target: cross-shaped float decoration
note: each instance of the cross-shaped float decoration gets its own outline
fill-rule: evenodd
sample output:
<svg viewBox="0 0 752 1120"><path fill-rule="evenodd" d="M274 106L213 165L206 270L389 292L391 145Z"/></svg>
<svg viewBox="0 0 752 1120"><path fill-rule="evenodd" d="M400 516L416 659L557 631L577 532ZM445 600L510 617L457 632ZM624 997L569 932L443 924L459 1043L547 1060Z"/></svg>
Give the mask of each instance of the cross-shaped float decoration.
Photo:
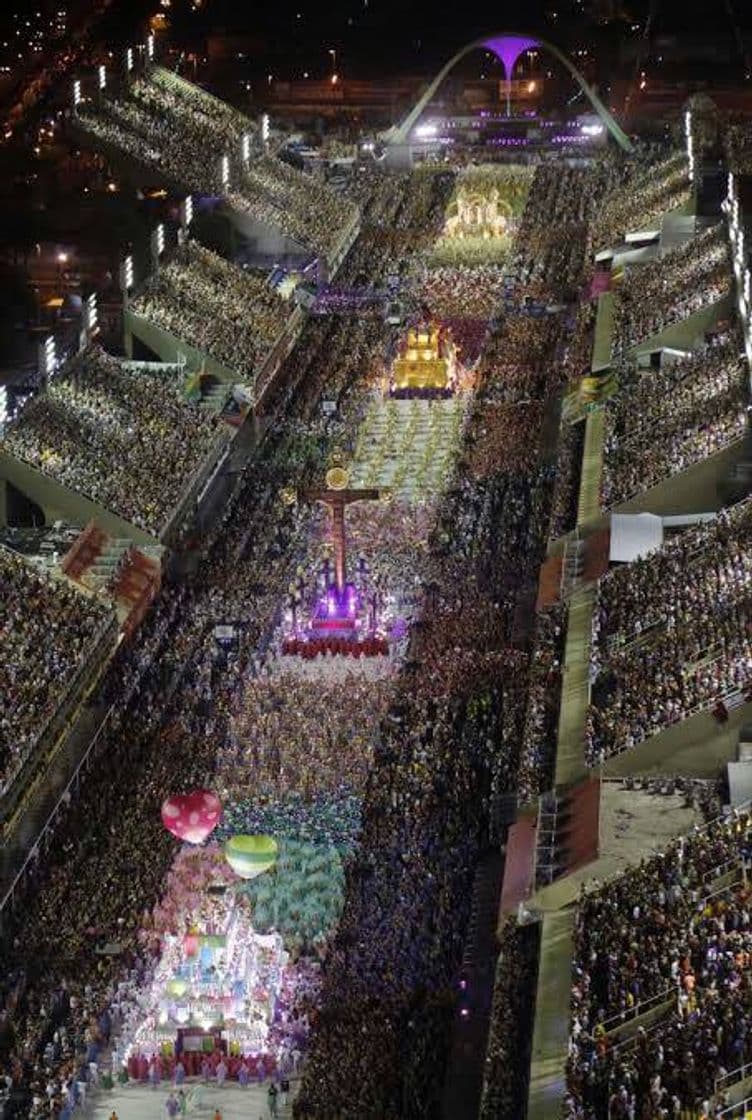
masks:
<svg viewBox="0 0 752 1120"><path fill-rule="evenodd" d="M326 474L326 489L314 489L302 492L303 500L321 502L330 510L332 538L334 553L334 565L335 583L338 605L342 606L346 588L346 569L347 565L345 511L347 506L359 501L377 501L382 495L382 490L371 488L358 489L349 487L349 474L342 466L334 466Z"/></svg>

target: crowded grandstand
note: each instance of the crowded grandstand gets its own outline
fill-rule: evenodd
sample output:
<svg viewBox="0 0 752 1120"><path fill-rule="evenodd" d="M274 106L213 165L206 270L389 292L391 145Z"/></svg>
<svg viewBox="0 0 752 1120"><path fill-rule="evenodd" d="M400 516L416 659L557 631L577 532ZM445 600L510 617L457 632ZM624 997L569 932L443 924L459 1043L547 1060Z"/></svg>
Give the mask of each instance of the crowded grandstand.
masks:
<svg viewBox="0 0 752 1120"><path fill-rule="evenodd" d="M124 89L77 106L76 123L82 134L105 150L120 153L173 184L201 195L223 195L232 210L280 232L302 247L326 258L335 255L343 239L349 237L358 214L355 203L339 195L322 180L314 181L273 154L258 149L255 125L244 115L162 67L151 66Z"/></svg>
<svg viewBox="0 0 752 1120"><path fill-rule="evenodd" d="M485 1119L708 1120L744 1102L748 1010L750 825L744 727L752 712L752 655L749 594L752 510L745 486L749 389L747 304L739 295L728 209L698 217L699 177L682 146L652 143L582 159L464 167L429 161L409 172L372 161L352 168L341 191L315 184L266 150L249 118L156 66L118 92L77 107L78 128L200 194L212 194L326 257L360 221L332 286L316 291L284 353L277 347L294 311L261 267L248 267L186 237L125 300L126 311L191 353L190 367L151 360L145 333L127 360L91 340L42 382L3 431L2 458L86 500L71 553L50 572L0 544L0 683L11 704L0 716L0 793L29 766L50 719L106 637L107 661L90 705L99 719L83 771L64 784L34 855L20 862L3 903L2 1046L9 1116L72 1118L79 1108L135 1099L143 1084L217 1109L227 1081L257 1088L271 1113L318 1120L439 1116L448 1073L468 1057L467 1021L482 1022L476 1113ZM170 549L138 620L126 633L111 582L86 583L81 555L114 529L107 513ZM204 406L209 361L248 391L216 410ZM493 946L474 958L486 865L499 878L492 896ZM261 417L251 392L277 345ZM207 482L234 438L222 492ZM730 130L725 141L740 174L744 135ZM29 493L49 522L55 508L39 482ZM237 162L229 189L220 167L228 150ZM389 285L399 292L400 315L388 314ZM681 238L670 242L668 215L681 218Z"/></svg>
<svg viewBox="0 0 752 1120"><path fill-rule="evenodd" d="M63 485L119 514L123 519L159 538L191 477L208 456L216 457L223 438L215 417L203 410L185 394L185 374L176 367L151 367L119 361L94 344L70 361L42 392L33 397L3 437L6 452Z"/></svg>

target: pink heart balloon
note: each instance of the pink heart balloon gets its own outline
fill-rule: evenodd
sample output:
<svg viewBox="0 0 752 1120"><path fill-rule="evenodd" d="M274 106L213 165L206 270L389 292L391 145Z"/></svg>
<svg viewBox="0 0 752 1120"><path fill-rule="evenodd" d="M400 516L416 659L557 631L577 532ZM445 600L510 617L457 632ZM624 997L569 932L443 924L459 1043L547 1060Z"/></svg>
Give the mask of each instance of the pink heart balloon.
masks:
<svg viewBox="0 0 752 1120"><path fill-rule="evenodd" d="M193 844L200 844L209 837L221 819L222 807L220 800L213 792L205 790L197 790L185 795L174 795L166 799L162 805L161 816L165 828L177 838Z"/></svg>

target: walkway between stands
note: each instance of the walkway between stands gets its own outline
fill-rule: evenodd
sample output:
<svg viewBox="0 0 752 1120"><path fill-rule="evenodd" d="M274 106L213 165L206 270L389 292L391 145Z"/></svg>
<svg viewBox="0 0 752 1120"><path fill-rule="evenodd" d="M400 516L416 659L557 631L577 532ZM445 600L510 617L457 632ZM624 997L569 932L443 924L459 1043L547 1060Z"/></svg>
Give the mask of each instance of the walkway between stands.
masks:
<svg viewBox="0 0 752 1120"><path fill-rule="evenodd" d="M92 1120L110 1120L113 1110L119 1120L164 1120L167 1115L166 1103L171 1091L170 1082L163 1082L156 1091L149 1086L134 1085L96 1093L86 1111L86 1116ZM199 1108L190 1108L188 1115L212 1120L216 1109L220 1111L223 1120L265 1120L269 1116L268 1101L268 1084L248 1086L244 1089L233 1083L227 1082L220 1089L213 1083L202 1088L202 1100ZM289 1102L286 1108L277 1107L277 1120L286 1120L291 1114L291 1106ZM186 1083L186 1091L193 1089L193 1083Z"/></svg>
<svg viewBox="0 0 752 1120"><path fill-rule="evenodd" d="M549 1120L560 1113L565 1091L565 1071L568 1049L571 962L573 951L573 935L574 913L568 910L544 915L543 920L531 1062L531 1071L528 1107L528 1120Z"/></svg>
<svg viewBox="0 0 752 1120"><path fill-rule="evenodd" d="M448 1059L442 1104L442 1116L447 1120L476 1120L480 1104L484 1063L488 1034L498 947L495 937L498 916L504 857L495 849L481 860L476 870L470 926L467 934L462 973L464 988L460 994Z"/></svg>
<svg viewBox="0 0 752 1120"><path fill-rule="evenodd" d="M577 520L578 528L595 523L600 516L600 497L601 477L603 466L603 457L605 418L603 407L596 407L588 413L585 432Z"/></svg>
<svg viewBox="0 0 752 1120"><path fill-rule="evenodd" d="M595 599L595 590L590 587L575 592L571 597L565 650L555 780L556 786L569 785L582 777L586 770L584 751L585 726L589 689L589 667L592 615Z"/></svg>

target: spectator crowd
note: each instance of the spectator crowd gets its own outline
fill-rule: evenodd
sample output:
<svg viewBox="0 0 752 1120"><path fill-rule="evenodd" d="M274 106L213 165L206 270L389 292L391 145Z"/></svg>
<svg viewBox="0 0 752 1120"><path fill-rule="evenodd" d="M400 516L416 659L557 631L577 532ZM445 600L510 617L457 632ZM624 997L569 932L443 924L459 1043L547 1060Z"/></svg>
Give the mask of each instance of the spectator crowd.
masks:
<svg viewBox="0 0 752 1120"><path fill-rule="evenodd" d="M4 436L6 451L63 485L96 502L157 538L180 502L183 491L199 467L212 455L217 456L223 437L215 419L186 397L185 373L173 366L157 367L121 362L94 344L75 357L30 400Z"/></svg>
<svg viewBox="0 0 752 1120"><path fill-rule="evenodd" d="M605 509L625 501L742 439L747 431L747 410L749 406L749 384L740 330L735 326L713 335L686 357L672 359L663 354L660 370L644 369L635 364L626 364L618 373L619 392L607 403L602 484L602 503Z"/></svg>
<svg viewBox="0 0 752 1120"><path fill-rule="evenodd" d="M20 1117L68 1117L85 1089L89 1071L135 1008L155 969L154 949L138 936L164 893L176 849L158 814L164 797L203 786L219 789L232 822L345 850L342 912L326 950L296 1117L322 1120L359 1116L391 1120L436 1114L442 1085L476 868L494 830L494 803L504 793L534 797L548 781L564 618L558 609L531 626L530 609L550 527L556 458L543 439L547 403L565 379L567 320L557 312L527 314L524 299L552 302L581 290L593 196L619 180L606 165L588 169L537 167L505 277L519 307L504 314L467 272L450 308L455 319L486 320L463 441L443 495L425 508L393 507L356 523L354 536L384 587L399 586L407 610L390 673L377 678L323 658L302 669L279 653L280 612L294 580L321 560L320 518L299 496L322 480L332 456L352 455L360 425L398 334L380 319L340 315L309 320L268 396L269 424L262 448L239 475L217 526L201 535L195 578L167 585L132 644L122 644L99 699L109 710L77 797L63 801L53 835L33 864L2 949L0 1062ZM590 752L609 752L677 702L675 680L700 657L691 679L699 690L735 658L744 633L747 506L672 541L659 554L604 582L594 646L597 666L628 681L593 701ZM277 299L255 276L244 276L190 242L152 280L133 308L250 379L281 322ZM421 315L418 284L441 226L454 175L444 170L397 177L374 169L352 188L368 224L341 270L346 283L399 280L414 321ZM586 914L577 930L578 971L572 1036L585 1044L601 1013L659 990L665 964L672 977L674 950L647 922L637 954L623 953L617 938L624 925ZM517 1115L524 1098L535 952L534 937L509 925L504 932L482 1105L485 1115ZM251 214L267 217L290 200L288 232L324 244L355 205L343 195L304 195L299 174L264 156L246 170ZM173 122L204 110L149 78L138 109L102 110L98 118L115 121L139 158L169 162ZM728 852L728 837L718 828L647 880L636 921L655 904L672 916ZM636 619L654 619L679 648L642 663L633 642ZM572 1109L590 1107L591 1051L573 1043ZM651 198L672 198L684 187L670 166L659 174ZM601 984L599 935L621 968L615 984ZM231 652L217 650L217 624L231 623L239 635ZM631 211L615 205L603 227L618 226ZM79 405L86 417L103 390L98 383ZM707 1080L701 1069L687 1084L702 1093ZM617 893L609 917L624 915L626 903ZM117 387L120 366L100 358ZM134 111L158 122L141 129ZM239 123L223 117L224 137Z"/></svg>
<svg viewBox="0 0 752 1120"><path fill-rule="evenodd" d="M273 344L285 326L291 311L290 306L268 285L266 274L242 270L194 240L189 240L154 273L130 305L131 311L214 359L239 377L253 384Z"/></svg>
<svg viewBox="0 0 752 1120"><path fill-rule="evenodd" d="M77 674L91 656L96 642L115 621L110 606L79 592L66 579L49 577L19 554L0 546L0 692L4 700L0 717L0 793L4 790L25 763Z"/></svg>
<svg viewBox="0 0 752 1120"><path fill-rule="evenodd" d="M224 196L229 207L285 234L307 249L329 258L356 226L358 207L332 189L324 180L298 170L275 155L260 151L255 125L242 114L162 67L150 67L147 73L130 82L126 90L80 104L75 119L106 151L120 152L192 193Z"/></svg>
<svg viewBox="0 0 752 1120"><path fill-rule="evenodd" d="M647 340L667 327L688 317L699 309L708 307L729 293L732 279L729 242L725 223L717 223L656 259L645 264L628 267L615 300L613 348L620 354L631 347Z"/></svg>
<svg viewBox="0 0 752 1120"><path fill-rule="evenodd" d="M712 1117L729 1101L722 1090L715 1093L715 1079L749 1061L751 1052L746 1022L750 1013L749 958L752 942L749 891L740 874L740 860L748 860L752 851L752 820L747 812L736 812L670 844L667 850L580 898L575 920L567 1100L565 1110L567 1120L625 1120L635 1115L677 1120L688 1114ZM625 1041L609 1034L623 1017L651 999L661 1010L658 1020ZM722 875L735 882L718 890Z"/></svg>
<svg viewBox="0 0 752 1120"><path fill-rule="evenodd" d="M748 499L719 513L712 522L689 528L664 542L662 547L633 562L616 568L601 580L593 625L592 668L592 701L588 715L587 750L591 762L635 746L648 737L699 710L709 710L735 691L747 696L752 683L749 608L746 583L752 563L749 547L752 508Z"/></svg>

